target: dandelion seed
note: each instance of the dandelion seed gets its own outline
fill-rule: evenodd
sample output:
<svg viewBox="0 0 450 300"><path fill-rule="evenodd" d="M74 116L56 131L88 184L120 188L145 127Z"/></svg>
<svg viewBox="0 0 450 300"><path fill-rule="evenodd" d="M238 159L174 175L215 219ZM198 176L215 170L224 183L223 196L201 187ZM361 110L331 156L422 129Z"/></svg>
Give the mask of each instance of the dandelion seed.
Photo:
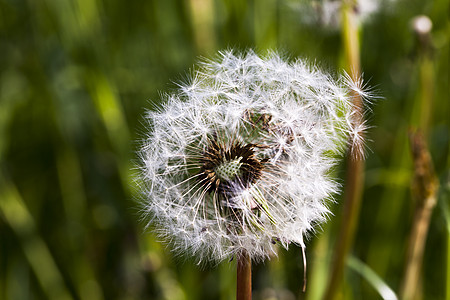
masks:
<svg viewBox="0 0 450 300"><path fill-rule="evenodd" d="M141 177L144 190L144 210L149 222L177 253L191 255L200 262L229 260L245 253L254 261L262 260L276 254L278 245L286 248L293 243L305 248L305 236L314 230L314 226L324 221L329 211L326 205L338 190L338 185L329 175L330 169L335 165L337 157L345 151L346 145L362 143L361 134L365 124L353 124L351 94L361 83L352 83L348 76L333 80L331 76L301 60L289 64L273 52L263 59L251 51L241 56L228 52L221 52L218 59L204 62L196 72L188 85L180 84L180 92L167 96L160 111L147 113L150 129L141 149Z"/></svg>

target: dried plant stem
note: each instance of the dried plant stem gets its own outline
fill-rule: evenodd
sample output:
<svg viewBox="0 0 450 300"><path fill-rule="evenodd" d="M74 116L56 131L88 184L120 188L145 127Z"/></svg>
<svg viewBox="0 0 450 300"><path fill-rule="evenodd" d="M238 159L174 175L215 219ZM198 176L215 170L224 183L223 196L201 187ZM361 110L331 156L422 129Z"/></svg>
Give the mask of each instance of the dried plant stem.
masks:
<svg viewBox="0 0 450 300"><path fill-rule="evenodd" d="M327 288L325 292L324 299L334 299L341 283L345 264L348 253L353 243L355 233L358 222L361 203L362 189L364 178L364 161L360 156L356 155L359 152L354 149L350 149L351 156L348 160L343 212L339 235L335 245L334 258L331 268L331 272ZM356 1L343 1L342 24L343 45L347 63L347 68L351 75L353 80L357 81L360 76L360 60L357 16L355 12ZM363 122L363 105L361 97L355 92L353 96L355 114L358 118L357 122Z"/></svg>
<svg viewBox="0 0 450 300"><path fill-rule="evenodd" d="M251 272L251 261L250 256L246 253L244 253L238 257L237 262L237 287L236 300L251 300L252 296Z"/></svg>
<svg viewBox="0 0 450 300"><path fill-rule="evenodd" d="M422 134L416 132L410 134L411 146L414 162L415 172L414 170L413 193L418 201L409 242L405 274L400 292L401 298L406 300L414 298L419 283L419 279L426 239L432 212L437 200L436 197L439 184L434 172L430 155Z"/></svg>
<svg viewBox="0 0 450 300"><path fill-rule="evenodd" d="M400 294L401 298L407 300L420 298L419 294L421 270L427 235L432 213L437 201L437 194L439 187L439 182L434 171L431 157L427 146L426 139L432 114L433 105L433 84L434 80L431 53L430 33L431 27L426 31L418 30L417 26L415 26L417 37L419 41L419 47L420 59L419 63L420 77L420 105L418 122L420 125L420 130L410 132L410 141L414 167L414 176L412 184L412 193L416 200L416 208L408 245L406 266L402 284L400 288Z"/></svg>

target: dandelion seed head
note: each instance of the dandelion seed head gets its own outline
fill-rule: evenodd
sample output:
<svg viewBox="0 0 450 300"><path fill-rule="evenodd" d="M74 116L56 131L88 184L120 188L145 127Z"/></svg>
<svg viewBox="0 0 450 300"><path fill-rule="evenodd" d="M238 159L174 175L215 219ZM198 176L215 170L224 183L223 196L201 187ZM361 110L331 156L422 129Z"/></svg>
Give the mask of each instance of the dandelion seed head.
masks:
<svg viewBox="0 0 450 300"><path fill-rule="evenodd" d="M325 221L329 213L328 205L340 187L330 176L330 171L349 143L359 143L365 124L355 124L352 114L352 92L362 84L352 82L349 77L333 78L316 67L302 60L288 63L275 53L260 57L251 51L241 55L227 51L219 53L218 59L203 61L188 84L180 84L178 93L163 96L164 102L159 110L147 113L150 128L140 150L140 172L145 217L161 237L178 253L191 255L200 262L210 261L217 262L239 256L245 251L254 260L262 260L276 254L278 246L286 248L292 243L305 247L305 240L317 225Z"/></svg>

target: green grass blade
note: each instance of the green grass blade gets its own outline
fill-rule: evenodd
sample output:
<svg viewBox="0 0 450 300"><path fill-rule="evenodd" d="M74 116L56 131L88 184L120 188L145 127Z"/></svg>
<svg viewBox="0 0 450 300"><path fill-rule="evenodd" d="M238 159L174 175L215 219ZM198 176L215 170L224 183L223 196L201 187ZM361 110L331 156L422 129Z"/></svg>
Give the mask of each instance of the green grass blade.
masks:
<svg viewBox="0 0 450 300"><path fill-rule="evenodd" d="M397 300L398 298L394 291L367 265L363 262L357 258L353 256L349 256L347 260L347 264L351 269L355 271L363 277L380 295L383 299L388 300Z"/></svg>

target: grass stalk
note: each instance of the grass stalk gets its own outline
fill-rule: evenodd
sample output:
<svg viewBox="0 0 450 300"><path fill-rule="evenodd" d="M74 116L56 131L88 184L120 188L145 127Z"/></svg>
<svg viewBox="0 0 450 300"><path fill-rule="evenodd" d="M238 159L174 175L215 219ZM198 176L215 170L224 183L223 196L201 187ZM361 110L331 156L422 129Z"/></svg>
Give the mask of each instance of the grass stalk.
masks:
<svg viewBox="0 0 450 300"><path fill-rule="evenodd" d="M236 300L251 300L252 296L251 272L251 261L250 256L246 253L242 253L237 260L237 285Z"/></svg>
<svg viewBox="0 0 450 300"><path fill-rule="evenodd" d="M343 212L339 235L335 245L334 254L328 285L326 289L324 299L334 299L340 287L348 253L353 243L355 233L359 218L362 194L362 189L364 178L364 163L363 158L357 155L358 151L353 151L356 149L350 149L350 157L347 162L347 167L346 184L344 194ZM343 47L346 60L347 70L355 82L358 82L360 78L360 62L359 41L356 8L356 1L348 0L343 2L342 13L342 27ZM363 105L361 97L355 93L353 96L355 112L359 119L355 122L363 122Z"/></svg>

